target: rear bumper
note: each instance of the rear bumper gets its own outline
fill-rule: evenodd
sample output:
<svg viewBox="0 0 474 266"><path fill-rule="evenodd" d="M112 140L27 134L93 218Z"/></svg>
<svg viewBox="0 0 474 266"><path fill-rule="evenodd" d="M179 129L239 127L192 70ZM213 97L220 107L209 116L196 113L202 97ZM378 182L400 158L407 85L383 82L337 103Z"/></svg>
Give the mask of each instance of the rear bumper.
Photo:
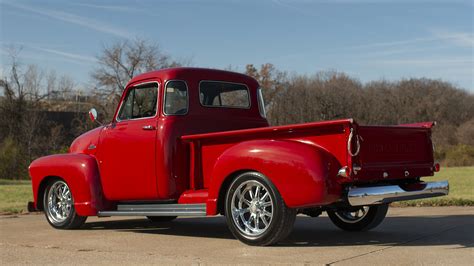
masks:
<svg viewBox="0 0 474 266"><path fill-rule="evenodd" d="M442 181L438 182L430 182L424 183L424 182L416 184L410 188L396 185L365 187L353 187L349 188L347 197L348 201L351 206L360 206L381 204L399 201L417 199L441 196L448 195L449 191L449 185L448 181Z"/></svg>

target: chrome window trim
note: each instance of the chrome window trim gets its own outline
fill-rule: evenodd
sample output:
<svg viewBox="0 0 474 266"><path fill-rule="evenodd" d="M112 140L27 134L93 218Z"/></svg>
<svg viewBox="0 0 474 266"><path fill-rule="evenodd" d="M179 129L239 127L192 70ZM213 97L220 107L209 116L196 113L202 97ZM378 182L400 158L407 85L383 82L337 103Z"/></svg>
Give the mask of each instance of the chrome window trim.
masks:
<svg viewBox="0 0 474 266"><path fill-rule="evenodd" d="M149 84L156 83L157 87L157 93L156 97L157 97L155 113L154 116L145 117L128 119L124 120L119 119L119 115L122 108L123 103L125 99L125 98L121 101L115 120L117 122L121 122L130 121L147 119L156 118L158 114L159 101L160 83L161 82L155 81L147 81L149 82L144 82L131 86L127 89L127 94L130 89L135 89L138 87Z"/></svg>
<svg viewBox="0 0 474 266"><path fill-rule="evenodd" d="M186 81L184 80L176 79L166 80L163 90L163 105L162 110L164 115L169 116L183 116L188 114L189 112L189 99L190 101L189 93L189 89ZM186 113L182 114L167 114L165 110L166 108L166 89L169 82L174 82L172 81L177 81L182 82L185 84L187 92L187 104L186 109L187 107Z"/></svg>
<svg viewBox="0 0 474 266"><path fill-rule="evenodd" d="M261 87L260 86L257 90L257 99L259 112L262 118L267 118L265 106L265 102L263 96L263 92ZM262 112L263 110L263 114Z"/></svg>
<svg viewBox="0 0 474 266"><path fill-rule="evenodd" d="M201 80L199 83L199 102L202 107L211 108L221 108L238 109L242 109L246 110L251 109L252 105L250 91L249 87L246 84L242 83L230 82L226 81L212 80ZM201 101L200 97L201 89L201 84L202 82L206 82L223 83L234 84L238 85L242 85L246 88L247 92L248 104L249 102L248 107L244 107L226 106L222 106L204 105Z"/></svg>

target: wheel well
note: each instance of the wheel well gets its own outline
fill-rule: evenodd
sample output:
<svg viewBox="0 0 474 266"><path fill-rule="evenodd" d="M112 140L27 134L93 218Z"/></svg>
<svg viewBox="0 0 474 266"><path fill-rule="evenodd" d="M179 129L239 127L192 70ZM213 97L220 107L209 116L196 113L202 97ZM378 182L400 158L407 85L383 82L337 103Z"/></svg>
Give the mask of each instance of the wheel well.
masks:
<svg viewBox="0 0 474 266"><path fill-rule="evenodd" d="M36 209L40 210L44 210L43 201L43 195L48 184L53 180L61 179L62 180L60 177L54 176L48 176L44 178L43 179L39 185L38 192L36 202L37 204Z"/></svg>
<svg viewBox="0 0 474 266"><path fill-rule="evenodd" d="M251 169L242 169L244 170L239 170L232 173L226 177L221 186L219 192L217 203L217 210L218 214L226 215L225 214L225 197L228 190L233 180L238 176L243 173L248 172L259 172Z"/></svg>

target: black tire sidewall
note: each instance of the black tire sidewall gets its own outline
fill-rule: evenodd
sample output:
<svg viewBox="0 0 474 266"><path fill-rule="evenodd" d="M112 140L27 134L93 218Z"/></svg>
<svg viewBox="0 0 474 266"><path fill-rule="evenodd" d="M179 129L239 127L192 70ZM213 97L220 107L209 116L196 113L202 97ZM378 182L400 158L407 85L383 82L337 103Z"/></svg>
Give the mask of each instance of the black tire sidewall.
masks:
<svg viewBox="0 0 474 266"><path fill-rule="evenodd" d="M343 221L340 217L336 215L337 210L332 210L327 212L330 219L336 226L344 230L349 231L366 231L371 229L377 226L382 222L386 215L388 208L388 204L384 204L382 205L378 205L368 206L369 208L367 215L363 219L359 221L354 223L350 223Z"/></svg>
<svg viewBox="0 0 474 266"><path fill-rule="evenodd" d="M278 191L271 181L263 175L257 172L248 172L237 176L230 186L226 194L225 203L225 211L227 223L229 226L229 228L234 236L243 242L252 245L257 245L266 241L267 239L272 237L277 226L277 221L279 221L283 218L282 215L282 208L286 208L286 206L281 206L281 197ZM235 191L239 185L246 181L251 181L252 179L261 183L269 193L273 203L273 212L272 221L269 228L262 234L258 236L249 236L242 233L236 226L233 220L231 210L231 206L232 196Z"/></svg>
<svg viewBox="0 0 474 266"><path fill-rule="evenodd" d="M49 215L48 214L48 195L51 188L55 183L59 181L63 182L67 184L64 180L58 178L50 181L44 191L43 196L43 203L44 213L46 217L46 219L51 226L57 229L68 229L74 222L77 216L78 216L75 210L74 205L74 198L71 191L72 202L71 211L69 217L64 221L60 223L53 223L50 219Z"/></svg>

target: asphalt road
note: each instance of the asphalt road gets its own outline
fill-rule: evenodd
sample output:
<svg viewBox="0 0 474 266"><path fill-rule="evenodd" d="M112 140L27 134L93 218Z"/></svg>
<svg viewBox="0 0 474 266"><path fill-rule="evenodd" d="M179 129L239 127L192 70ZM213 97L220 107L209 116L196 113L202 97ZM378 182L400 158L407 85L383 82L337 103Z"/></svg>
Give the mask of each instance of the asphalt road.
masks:
<svg viewBox="0 0 474 266"><path fill-rule="evenodd" d="M474 207L429 207L427 208L391 208L385 221L373 231L353 233L343 232L334 227L326 216L315 218L303 216L298 217L293 232L287 241L276 246L268 247L255 247L247 246L234 239L228 230L223 217L203 218L181 218L169 223L153 224L140 217L124 219L110 218L89 218L83 229L70 231L56 230L48 225L43 215L0 216L0 265L19 264L191 264L230 264L348 264L355 265L370 264L385 265L430 264L468 265L474 261Z"/></svg>

